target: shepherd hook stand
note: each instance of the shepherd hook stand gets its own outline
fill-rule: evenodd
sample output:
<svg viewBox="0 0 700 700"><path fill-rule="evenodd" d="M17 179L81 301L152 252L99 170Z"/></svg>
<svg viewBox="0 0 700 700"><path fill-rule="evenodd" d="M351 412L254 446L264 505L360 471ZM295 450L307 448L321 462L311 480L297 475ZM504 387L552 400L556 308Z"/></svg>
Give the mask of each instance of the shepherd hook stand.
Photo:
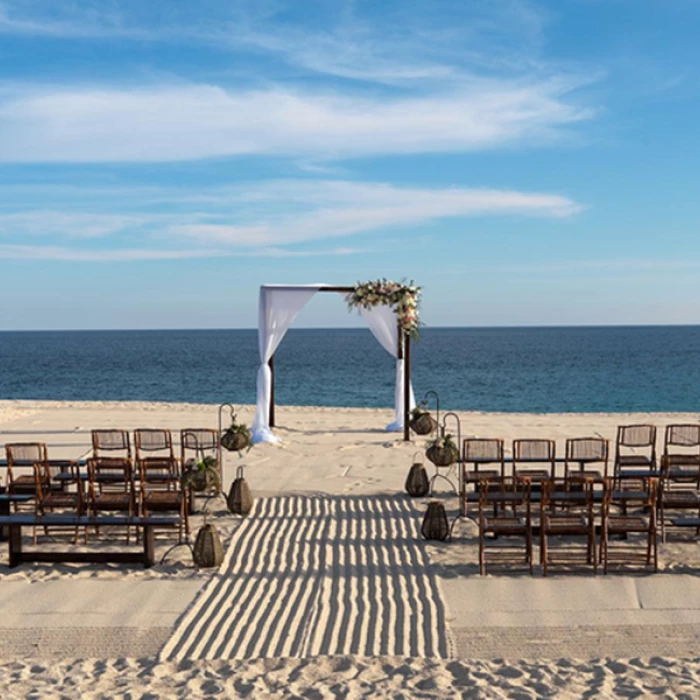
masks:
<svg viewBox="0 0 700 700"><path fill-rule="evenodd" d="M458 494L460 493L449 476L454 471L454 463L446 467L441 467L435 464L435 473L430 481L430 494L432 498L434 488L434 484L437 479L442 479L448 482L452 489ZM456 420L457 429L458 460L457 463L459 466L459 456L461 453L461 426L459 418L456 413L452 412L444 413L442 426L437 428L440 436L444 437L446 429L447 419L451 416ZM447 474L441 474L439 470L442 468L448 469Z"/></svg>

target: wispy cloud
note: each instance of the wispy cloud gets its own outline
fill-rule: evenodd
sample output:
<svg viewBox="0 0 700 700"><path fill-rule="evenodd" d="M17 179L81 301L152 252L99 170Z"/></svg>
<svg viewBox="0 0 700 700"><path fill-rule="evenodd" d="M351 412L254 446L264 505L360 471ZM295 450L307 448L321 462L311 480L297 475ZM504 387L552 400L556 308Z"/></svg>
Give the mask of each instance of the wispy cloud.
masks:
<svg viewBox="0 0 700 700"><path fill-rule="evenodd" d="M244 92L207 85L170 86L148 89L27 88L22 90L5 89L0 95L0 161L5 162L161 162L244 155L281 155L328 159L399 153L462 152L547 142L560 138L562 128L593 116L592 110L566 103L565 96L577 86L556 80L537 83L479 80L450 93L390 97L309 93L276 88Z"/></svg>
<svg viewBox="0 0 700 700"><path fill-rule="evenodd" d="M203 259L216 257L275 258L319 257L349 256L367 253L368 249L340 248L310 251L293 251L276 248L263 248L256 250L239 251L228 249L215 249L211 248L170 250L166 249L125 248L121 249L111 248L95 250L90 250L58 246L34 245L0 244L0 259L23 260L75 261L80 262L125 262L169 260Z"/></svg>
<svg viewBox="0 0 700 700"><path fill-rule="evenodd" d="M56 237L119 240L122 246L136 245L145 249L143 256L149 256L149 243L167 247L174 241L187 241L205 249L246 251L277 257L320 253L297 248L301 244L366 235L386 234L399 228L413 230L419 225L444 219L492 216L535 216L551 218L568 217L580 211L581 206L565 196L555 194L469 188L399 187L383 183L324 180L278 180L200 190L182 191L177 188L156 192L146 187L145 195L136 188L130 191L107 189L103 209L123 208L128 201L133 209L125 213L55 211L0 211L0 234L7 242L24 245L28 236L41 243L53 242ZM99 188L86 188L83 199L97 205ZM158 198L162 210L177 208L177 212L157 213L150 212L154 196ZM356 252L349 248L337 248L332 254ZM38 187L41 198L49 195L44 187ZM97 255L89 249L85 255ZM184 254L193 255L189 248Z"/></svg>

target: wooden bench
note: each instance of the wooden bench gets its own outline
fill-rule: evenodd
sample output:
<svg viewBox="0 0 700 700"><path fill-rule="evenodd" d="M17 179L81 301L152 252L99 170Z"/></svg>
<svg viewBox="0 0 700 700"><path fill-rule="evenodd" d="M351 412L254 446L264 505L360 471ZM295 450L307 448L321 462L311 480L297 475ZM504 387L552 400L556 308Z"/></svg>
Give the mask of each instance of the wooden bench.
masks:
<svg viewBox="0 0 700 700"><path fill-rule="evenodd" d="M48 515L16 514L0 516L0 527L6 527L9 533L9 566L13 568L25 562L119 563L141 563L146 569L154 564L154 528L173 527L179 525L179 516L151 516L147 517L109 516L83 516L52 514ZM41 551L35 548L31 551L23 551L21 531L25 527L73 527L102 526L135 527L143 530L143 551L81 551L70 550L54 551Z"/></svg>

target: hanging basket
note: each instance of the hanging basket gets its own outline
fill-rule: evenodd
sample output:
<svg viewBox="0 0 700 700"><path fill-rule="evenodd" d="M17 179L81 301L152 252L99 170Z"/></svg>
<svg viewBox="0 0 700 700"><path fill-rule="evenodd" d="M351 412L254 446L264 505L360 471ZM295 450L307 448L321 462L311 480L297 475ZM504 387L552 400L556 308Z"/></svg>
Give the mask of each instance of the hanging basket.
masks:
<svg viewBox="0 0 700 700"><path fill-rule="evenodd" d="M449 536L449 525L445 509L443 503L439 501L431 501L428 505L424 518L421 530L423 537L428 540L432 540L445 541Z"/></svg>
<svg viewBox="0 0 700 700"><path fill-rule="evenodd" d="M427 435L436 430L438 424L436 420L431 416L429 412L424 412L418 414L409 421L410 428L418 435Z"/></svg>
<svg viewBox="0 0 700 700"><path fill-rule="evenodd" d="M217 476L213 471L207 469L207 470L194 470L189 477L188 482L193 491L198 492L211 491L218 488L218 481Z"/></svg>
<svg viewBox="0 0 700 700"><path fill-rule="evenodd" d="M426 451L426 456L435 466L447 467L459 460L459 452L454 446L448 446L442 447L435 445L431 445Z"/></svg>
<svg viewBox="0 0 700 700"><path fill-rule="evenodd" d="M428 476L425 468L422 462L414 462L410 468L405 484L405 491L412 497L422 497L428 494L430 486Z"/></svg>
<svg viewBox="0 0 700 700"><path fill-rule="evenodd" d="M249 446L250 440L250 436L245 432L238 432L228 428L222 436L220 441L222 446L229 451L239 451L244 449Z"/></svg>
<svg viewBox="0 0 700 700"><path fill-rule="evenodd" d="M246 515L251 511L253 504L253 498L249 487L243 475L243 468L242 466L237 469L237 475L231 485L227 500L228 507L231 513L242 515Z"/></svg>
<svg viewBox="0 0 700 700"><path fill-rule="evenodd" d="M223 560L223 548L217 531L213 525L205 523L198 532L193 549L193 559L195 564L201 568L206 568L219 567Z"/></svg>

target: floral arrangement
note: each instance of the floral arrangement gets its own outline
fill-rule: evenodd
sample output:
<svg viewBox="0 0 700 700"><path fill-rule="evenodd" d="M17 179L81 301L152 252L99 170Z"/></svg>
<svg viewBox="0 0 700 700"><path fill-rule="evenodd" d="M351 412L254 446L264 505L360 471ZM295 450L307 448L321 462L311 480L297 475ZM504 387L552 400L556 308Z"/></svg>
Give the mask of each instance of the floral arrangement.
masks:
<svg viewBox="0 0 700 700"><path fill-rule="evenodd" d="M350 309L357 308L363 308L367 309L380 305L388 305L395 309L401 328L414 339L418 338L420 325L418 313L419 298L422 290L412 281L408 284L392 281L384 279L356 284L353 291L346 296L346 301Z"/></svg>
<svg viewBox="0 0 700 700"><path fill-rule="evenodd" d="M434 439L427 442L426 448L435 447L439 449L449 449L454 450L458 452L457 446L451 434L447 434L445 435L439 436Z"/></svg>

